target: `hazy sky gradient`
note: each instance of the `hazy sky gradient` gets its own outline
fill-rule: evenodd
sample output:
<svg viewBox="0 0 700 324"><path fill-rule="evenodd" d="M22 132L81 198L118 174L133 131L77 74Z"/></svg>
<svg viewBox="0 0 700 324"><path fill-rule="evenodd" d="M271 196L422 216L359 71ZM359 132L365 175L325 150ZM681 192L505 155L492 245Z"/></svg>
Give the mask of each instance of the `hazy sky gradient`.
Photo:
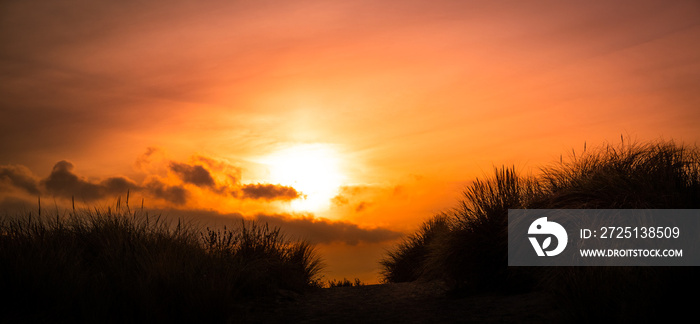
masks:
<svg viewBox="0 0 700 324"><path fill-rule="evenodd" d="M514 164L524 171L554 161L571 150L618 142L621 134L643 141L663 138L694 145L700 138L700 2L694 1L298 1L3 1L0 6L0 204L9 206L38 193L68 197L72 191L87 190L101 197L129 187L159 209L204 210L222 215L276 215L294 219L287 202L300 192L286 184L273 183L263 157L299 145L325 145L337 153L344 180L328 209L315 215L337 222L338 231L354 223L359 237L382 234L370 244L395 239L394 231L410 231L432 214L453 206L463 186L495 165Z"/></svg>

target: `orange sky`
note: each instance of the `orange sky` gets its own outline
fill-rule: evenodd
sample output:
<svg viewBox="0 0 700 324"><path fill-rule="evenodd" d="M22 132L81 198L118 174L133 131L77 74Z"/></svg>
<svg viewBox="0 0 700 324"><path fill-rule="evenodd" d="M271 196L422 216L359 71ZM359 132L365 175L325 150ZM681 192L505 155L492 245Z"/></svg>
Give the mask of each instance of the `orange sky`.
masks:
<svg viewBox="0 0 700 324"><path fill-rule="evenodd" d="M573 149L619 141L620 133L642 141L662 138L692 144L700 139L700 9L697 1L623 1L619 2L561 1L429 1L207 1L149 1L103 2L75 1L4 1L0 6L0 205L6 208L32 204L37 194L61 201L73 195L86 203L111 202L127 187L153 208L210 222L238 217L266 219L320 243L329 267L329 277L358 276L367 281L376 280L377 257L403 233L411 232L424 219L455 204L463 187L476 177L489 173L493 165L514 164L525 172L554 160Z"/></svg>

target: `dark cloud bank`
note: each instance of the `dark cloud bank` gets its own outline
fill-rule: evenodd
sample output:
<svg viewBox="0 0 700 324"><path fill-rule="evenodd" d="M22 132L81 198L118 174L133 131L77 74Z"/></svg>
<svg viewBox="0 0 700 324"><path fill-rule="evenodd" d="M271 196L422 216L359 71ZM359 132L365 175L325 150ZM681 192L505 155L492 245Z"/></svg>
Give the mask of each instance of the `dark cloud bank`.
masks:
<svg viewBox="0 0 700 324"><path fill-rule="evenodd" d="M384 228L363 228L353 223L341 221L332 221L325 219L318 219L308 215L303 216L284 214L257 214L253 219L258 222L265 223L272 227L278 227L291 238L307 240L312 243L324 244L337 243L344 243L350 245L356 245L362 242L367 243L379 243L394 240L402 237L402 233ZM242 221L251 219L239 213L232 213L222 214L215 211L197 210L159 210L158 213L173 221L180 219L192 222L196 226L203 226L215 228L226 226L230 228L240 225Z"/></svg>
<svg viewBox="0 0 700 324"><path fill-rule="evenodd" d="M48 177L44 179L39 179L27 168L23 166L8 165L0 166L0 185L6 191L19 190L34 195L48 195L61 198L74 198L82 201L89 202L121 195L131 192L143 192L153 197L167 201L176 205L183 205L187 202L190 192L186 185L192 185L210 191L214 194L230 196L239 199L255 199L269 201L278 200L287 201L303 197L301 193L292 187L275 184L240 184L240 173L228 176L234 183L225 185L217 184L210 171L201 164L189 164L171 161L167 168L182 182L178 184L169 184L157 176L149 176L141 185L128 178L119 176L105 178L100 181L93 181L81 176L74 172L75 166L70 162L64 160L56 163Z"/></svg>
<svg viewBox="0 0 700 324"><path fill-rule="evenodd" d="M79 197L87 201L91 201L125 193L129 190L136 190L141 188L132 181L124 177L111 177L96 183L84 179L73 173L74 165L66 160L56 163L50 175L45 179L39 181L49 194L60 197L69 198L73 196Z"/></svg>

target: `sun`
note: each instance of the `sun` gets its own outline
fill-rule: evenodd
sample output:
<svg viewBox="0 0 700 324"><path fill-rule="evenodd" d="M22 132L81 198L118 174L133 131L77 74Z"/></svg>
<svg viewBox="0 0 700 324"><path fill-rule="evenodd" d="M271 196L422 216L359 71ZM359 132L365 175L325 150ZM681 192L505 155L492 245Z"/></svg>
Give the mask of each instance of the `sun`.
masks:
<svg viewBox="0 0 700 324"><path fill-rule="evenodd" d="M304 198L293 200L290 207L296 211L305 211L320 212L328 209L332 198L338 194L338 190L346 178L341 169L341 160L338 153L331 144L295 144L264 157L261 161L269 167L271 182L294 187L303 194Z"/></svg>

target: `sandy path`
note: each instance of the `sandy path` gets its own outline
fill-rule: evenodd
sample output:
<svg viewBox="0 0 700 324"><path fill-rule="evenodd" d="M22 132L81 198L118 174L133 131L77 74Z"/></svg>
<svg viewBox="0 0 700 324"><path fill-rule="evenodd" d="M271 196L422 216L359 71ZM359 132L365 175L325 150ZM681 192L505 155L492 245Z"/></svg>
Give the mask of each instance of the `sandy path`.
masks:
<svg viewBox="0 0 700 324"><path fill-rule="evenodd" d="M341 287L322 289L301 295L290 293L277 302L275 306L269 305L251 311L245 322L266 323L448 323L463 322L486 323L530 323L557 322L559 316L553 307L550 297L540 292L511 295L488 293L459 297L451 297L446 294L443 286L436 283L399 283L395 284L369 285L358 287Z"/></svg>

